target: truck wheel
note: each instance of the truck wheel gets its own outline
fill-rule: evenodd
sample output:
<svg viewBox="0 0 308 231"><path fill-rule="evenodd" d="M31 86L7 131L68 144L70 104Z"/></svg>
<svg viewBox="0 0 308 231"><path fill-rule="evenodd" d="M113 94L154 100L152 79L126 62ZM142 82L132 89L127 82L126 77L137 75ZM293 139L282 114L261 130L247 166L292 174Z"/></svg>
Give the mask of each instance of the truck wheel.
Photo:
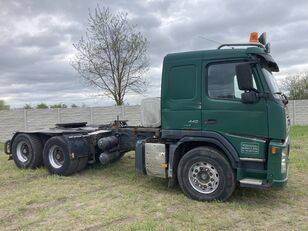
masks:
<svg viewBox="0 0 308 231"><path fill-rule="evenodd" d="M187 152L180 161L177 171L179 184L184 194L193 199L201 201L221 200L223 201L229 198L233 192L235 187L235 179L233 170L227 160L220 152L213 148L209 147L198 147Z"/></svg>
<svg viewBox="0 0 308 231"><path fill-rule="evenodd" d="M34 168L39 167L42 163L42 157L43 145L41 141L37 136L30 134L18 134L14 139L12 145L12 156L16 165L20 168Z"/></svg>
<svg viewBox="0 0 308 231"><path fill-rule="evenodd" d="M71 159L67 144L63 137L59 136L56 136L51 138L46 142L43 152L43 158L44 164L47 168L50 173L54 174L67 176L77 171L78 167L79 161L78 159Z"/></svg>

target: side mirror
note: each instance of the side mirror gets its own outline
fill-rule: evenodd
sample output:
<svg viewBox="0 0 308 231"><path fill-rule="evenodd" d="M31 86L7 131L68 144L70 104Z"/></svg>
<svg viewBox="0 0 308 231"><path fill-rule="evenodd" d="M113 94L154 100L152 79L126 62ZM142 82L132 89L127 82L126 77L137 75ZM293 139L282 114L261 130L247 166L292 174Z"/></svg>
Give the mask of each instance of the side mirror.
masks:
<svg viewBox="0 0 308 231"><path fill-rule="evenodd" d="M242 103L248 104L252 104L257 102L258 101L258 97L257 93L253 91L248 91L250 92L245 92L241 94L241 99Z"/></svg>
<svg viewBox="0 0 308 231"><path fill-rule="evenodd" d="M238 86L240 90L249 91L254 90L252 73L251 69L250 64L246 63L244 64L240 64L236 66L236 73L238 84Z"/></svg>

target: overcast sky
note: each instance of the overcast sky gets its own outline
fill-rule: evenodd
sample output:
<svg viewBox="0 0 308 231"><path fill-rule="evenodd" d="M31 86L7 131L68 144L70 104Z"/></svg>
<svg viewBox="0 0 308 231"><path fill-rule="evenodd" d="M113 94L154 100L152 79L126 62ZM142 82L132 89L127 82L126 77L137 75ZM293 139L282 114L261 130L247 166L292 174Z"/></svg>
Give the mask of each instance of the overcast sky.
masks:
<svg viewBox="0 0 308 231"><path fill-rule="evenodd" d="M176 0L107 0L103 1L93 0L0 0L0 97L13 107L21 107L26 104L35 104L43 102L49 104L62 102L69 105L73 103L81 105L97 106L114 105L112 101L103 97L82 83L76 72L70 65L70 61L74 53L73 44L85 33L89 9L94 9L97 3L109 7L114 12L120 10L128 12L131 21L150 40L149 55L151 62L151 68L147 75L151 84L148 92L141 97L131 94L127 96L125 102L131 104L138 104L141 98L160 95L160 84L162 61L164 55L171 52L206 49L215 49L217 45L201 38L203 36L209 39L225 43L247 42L251 31L266 32L271 43L272 55L279 64L281 72L275 75L278 79L291 73L308 70L308 12L308 0L291 1L283 0L272 1L268 0L255 0L251 1L229 0L222 1L216 0Z"/></svg>

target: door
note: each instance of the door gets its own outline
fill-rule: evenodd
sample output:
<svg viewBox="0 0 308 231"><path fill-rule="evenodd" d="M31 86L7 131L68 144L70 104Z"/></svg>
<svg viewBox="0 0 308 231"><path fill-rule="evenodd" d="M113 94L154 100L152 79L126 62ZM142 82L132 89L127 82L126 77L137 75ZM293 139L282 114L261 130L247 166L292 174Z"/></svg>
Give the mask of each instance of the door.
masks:
<svg viewBox="0 0 308 231"><path fill-rule="evenodd" d="M201 61L191 60L185 60L183 61L178 61L175 63L168 63L164 64L164 71L162 85L162 129L183 130L201 130L201 69Z"/></svg>
<svg viewBox="0 0 308 231"><path fill-rule="evenodd" d="M239 90L237 81L235 68L238 64L242 64L244 62L242 61L229 62L205 62L203 66L203 86L205 86L202 93L202 129L205 130L217 131L221 133L227 133L231 135L238 135L248 137L268 137L268 125L266 99L260 98L256 103L250 104L245 104L241 102L241 94L243 91ZM255 67L256 64L251 64L255 89L261 92L263 91L259 77L258 79L257 71Z"/></svg>

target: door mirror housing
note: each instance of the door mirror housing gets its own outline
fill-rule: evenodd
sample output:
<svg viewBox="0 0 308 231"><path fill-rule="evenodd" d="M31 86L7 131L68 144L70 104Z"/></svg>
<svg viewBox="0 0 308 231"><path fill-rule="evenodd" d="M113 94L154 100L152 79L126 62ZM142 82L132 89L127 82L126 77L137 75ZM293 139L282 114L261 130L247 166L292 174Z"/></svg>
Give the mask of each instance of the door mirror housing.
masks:
<svg viewBox="0 0 308 231"><path fill-rule="evenodd" d="M258 100L258 96L256 92L254 91L247 91L249 92L245 92L241 94L241 99L242 103L248 104L252 104L257 102Z"/></svg>
<svg viewBox="0 0 308 231"><path fill-rule="evenodd" d="M249 91L254 90L253 82L253 78L251 68L249 63L244 63L246 64L240 64L236 66L236 73L238 84L238 86L240 90Z"/></svg>

